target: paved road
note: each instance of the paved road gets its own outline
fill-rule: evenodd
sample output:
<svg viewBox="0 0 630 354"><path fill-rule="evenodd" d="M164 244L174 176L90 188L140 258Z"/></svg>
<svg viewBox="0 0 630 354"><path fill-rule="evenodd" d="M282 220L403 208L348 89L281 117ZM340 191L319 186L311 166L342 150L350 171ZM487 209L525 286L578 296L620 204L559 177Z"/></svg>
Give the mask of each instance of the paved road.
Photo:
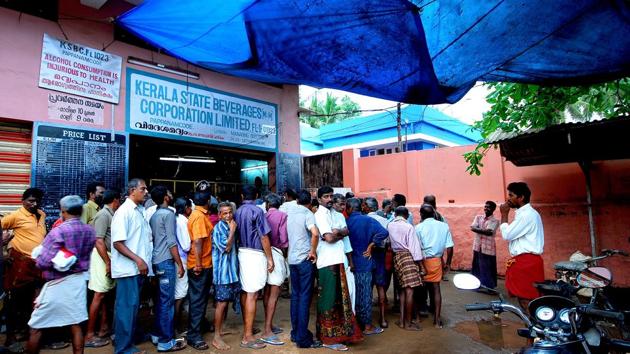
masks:
<svg viewBox="0 0 630 354"><path fill-rule="evenodd" d="M462 291L454 288L451 281L443 282L443 311L446 325L442 330L431 327L431 319L426 317L421 324L423 330L419 332L409 332L398 328L394 323L397 317L393 314L389 315L390 328L382 334L367 337L362 343L350 346L350 351L360 353L508 353L512 352L525 344L525 340L516 335L516 330L520 325L513 317L506 315L499 321L492 319L492 314L484 312L467 313L462 306L467 303L486 302L496 298L492 296L469 291ZM241 331L241 318L230 311L227 321L226 329L234 333L223 338L233 347L228 353L251 353L252 351L238 347ZM289 334L287 330L279 337L288 343L282 346L270 346L255 352L280 354L287 353L331 353L329 349L299 350L289 340ZM281 299L276 314L276 324L286 329L290 329L289 300ZM112 346L96 349L85 349L87 354L113 353ZM263 319L262 302L259 301L256 322L256 326L261 327ZM47 354L71 354L70 348L59 351L41 351ZM157 352L149 342L138 346L149 352ZM199 353L191 348L187 348L180 353ZM314 305L312 309L311 325L314 333ZM205 337L209 344L213 335L208 333ZM215 353L220 352L212 348L206 352ZM374 308L374 318L377 318L376 306Z"/></svg>

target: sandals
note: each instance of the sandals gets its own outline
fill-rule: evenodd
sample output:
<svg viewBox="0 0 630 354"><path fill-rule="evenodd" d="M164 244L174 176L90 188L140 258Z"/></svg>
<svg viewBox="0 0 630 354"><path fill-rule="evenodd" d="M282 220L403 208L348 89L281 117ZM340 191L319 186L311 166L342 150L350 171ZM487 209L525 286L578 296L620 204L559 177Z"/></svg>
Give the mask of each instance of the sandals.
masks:
<svg viewBox="0 0 630 354"><path fill-rule="evenodd" d="M243 342L241 340L240 346L241 348L256 349L261 349L266 347L267 346L263 343L257 340L253 340L255 341Z"/></svg>
<svg viewBox="0 0 630 354"><path fill-rule="evenodd" d="M70 346L70 343L64 342L55 342L44 346L43 348L45 349L56 350L60 350L66 348Z"/></svg>
<svg viewBox="0 0 630 354"><path fill-rule="evenodd" d="M384 329L380 327L375 327L371 330L367 331L363 331L363 334L367 336L372 335L380 334L384 332Z"/></svg>
<svg viewBox="0 0 630 354"><path fill-rule="evenodd" d="M284 329L279 327L273 326L272 327L272 332L275 334L280 334L284 332Z"/></svg>
<svg viewBox="0 0 630 354"><path fill-rule="evenodd" d="M348 351L349 349L346 345L342 344L334 344L326 345L328 344L323 344L323 347L326 348L336 351Z"/></svg>
<svg viewBox="0 0 630 354"><path fill-rule="evenodd" d="M209 348L208 344L205 341L201 340L200 341L194 342L188 342L188 345L194 349L199 351L208 350Z"/></svg>
<svg viewBox="0 0 630 354"><path fill-rule="evenodd" d="M260 341L272 345L284 345L285 343L279 339L280 338L276 335L274 335L272 336L260 338Z"/></svg>
<svg viewBox="0 0 630 354"><path fill-rule="evenodd" d="M91 340L85 341L84 346L86 348L97 348L105 346L109 344L110 342L109 340L96 336L95 336L90 339Z"/></svg>
<svg viewBox="0 0 630 354"><path fill-rule="evenodd" d="M182 340L174 340L176 339L172 340L168 343L169 347L164 348L164 347L161 348L162 345L165 345L161 343L158 344L157 351L160 352L173 352L181 350L185 348L186 348L186 343Z"/></svg>

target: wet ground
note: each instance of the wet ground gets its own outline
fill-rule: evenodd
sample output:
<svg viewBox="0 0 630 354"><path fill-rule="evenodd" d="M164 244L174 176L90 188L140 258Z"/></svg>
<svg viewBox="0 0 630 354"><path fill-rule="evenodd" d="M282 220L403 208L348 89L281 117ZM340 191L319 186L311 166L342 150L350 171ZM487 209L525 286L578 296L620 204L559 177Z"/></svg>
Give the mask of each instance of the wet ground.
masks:
<svg viewBox="0 0 630 354"><path fill-rule="evenodd" d="M491 312L465 312L464 304L478 302L486 302L496 299L496 296L470 291L463 291L454 288L451 281L442 282L444 328L436 329L431 324L432 318L424 318L421 323L422 331L418 332L405 331L394 325L398 315L389 312L388 319L390 326L384 333L367 337L362 343L350 346L350 351L360 353L511 353L525 345L526 340L517 336L516 331L522 324L511 314L503 314L501 318L494 318ZM286 330L280 337L287 344L280 346L268 346L255 352L280 354L285 353L332 353L330 349L297 349L289 339L290 322L289 311L289 300L280 298L275 324ZM223 338L232 348L228 353L250 353L255 350L239 348L242 325L241 317L230 310L225 329L233 333ZM84 350L89 354L113 353L113 349L110 345L102 348ZM263 327L263 315L262 302L259 300L255 326ZM42 353L51 354L68 354L72 351L68 348L59 351L43 350ZM156 348L149 343L143 343L138 348L156 353ZM310 324L313 331L315 315L313 306ZM180 353L199 353L191 348L186 348ZM209 344L212 339L212 333L206 333L205 338ZM212 348L204 352L215 353L221 352ZM374 319L377 319L377 310L374 306ZM500 281L499 287L502 291L504 282ZM213 310L209 310L209 315L213 314Z"/></svg>

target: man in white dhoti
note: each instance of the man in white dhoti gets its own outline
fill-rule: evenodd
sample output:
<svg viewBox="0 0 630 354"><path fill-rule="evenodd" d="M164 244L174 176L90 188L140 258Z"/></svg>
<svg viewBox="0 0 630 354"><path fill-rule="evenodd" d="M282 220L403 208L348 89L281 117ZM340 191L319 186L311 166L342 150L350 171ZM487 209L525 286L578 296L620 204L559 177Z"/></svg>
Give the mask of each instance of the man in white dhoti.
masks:
<svg viewBox="0 0 630 354"><path fill-rule="evenodd" d="M89 267L90 256L95 244L95 232L93 228L80 221L84 201L78 196L66 196L60 200L61 213L64 222L49 233L42 243L42 250L36 259L36 266L41 269L46 282L35 302L35 306L28 324L31 329L27 349L27 353L38 353L42 329L56 327L71 326L73 350L74 354L83 353L84 339L80 324L88 319L86 299L86 290L87 286L85 273ZM73 262L72 257L77 257Z"/></svg>

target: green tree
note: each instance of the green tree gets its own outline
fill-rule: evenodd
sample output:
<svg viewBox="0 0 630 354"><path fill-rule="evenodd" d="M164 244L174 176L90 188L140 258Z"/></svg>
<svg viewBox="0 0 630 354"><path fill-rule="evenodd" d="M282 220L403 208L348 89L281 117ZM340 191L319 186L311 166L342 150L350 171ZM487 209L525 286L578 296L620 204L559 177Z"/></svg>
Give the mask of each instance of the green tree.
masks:
<svg viewBox="0 0 630 354"><path fill-rule="evenodd" d="M347 96L342 97L339 103L339 98L328 92L324 100L322 101L318 100L317 95L313 95L310 102L308 104L304 101L300 101L300 106L305 107L314 112L316 114L308 115L304 115L300 116L300 121L309 124L311 127L318 128L323 125L340 121L352 117L358 116L360 113L360 105L352 100Z"/></svg>
<svg viewBox="0 0 630 354"><path fill-rule="evenodd" d="M483 118L472 126L480 131L483 139L473 151L465 153L464 157L468 164L467 170L470 174L480 175L484 157L488 150L496 145L485 143L486 139L493 133L498 130L506 132L516 132L536 128L544 128L554 124L562 123L570 119L580 121L587 121L596 116L606 118L625 116L630 116L630 78L624 78L615 81L593 85L569 87L543 86L515 83L487 83L492 90L485 99L492 105L490 110L484 114Z"/></svg>

